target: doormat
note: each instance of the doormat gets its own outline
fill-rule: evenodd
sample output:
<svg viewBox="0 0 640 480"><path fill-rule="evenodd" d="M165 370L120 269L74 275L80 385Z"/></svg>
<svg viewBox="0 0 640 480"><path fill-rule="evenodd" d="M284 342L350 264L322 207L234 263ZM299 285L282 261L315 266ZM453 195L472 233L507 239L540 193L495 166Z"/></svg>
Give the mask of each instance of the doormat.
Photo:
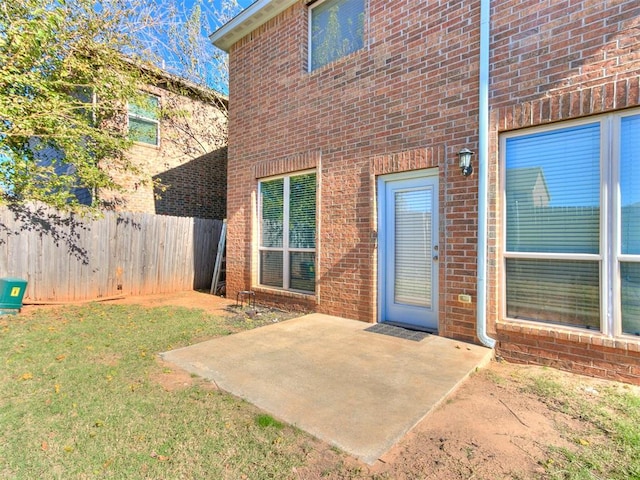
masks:
<svg viewBox="0 0 640 480"><path fill-rule="evenodd" d="M367 328L363 331L382 334L404 339L418 342L429 336L429 333L421 331L412 330L384 323L379 323Z"/></svg>

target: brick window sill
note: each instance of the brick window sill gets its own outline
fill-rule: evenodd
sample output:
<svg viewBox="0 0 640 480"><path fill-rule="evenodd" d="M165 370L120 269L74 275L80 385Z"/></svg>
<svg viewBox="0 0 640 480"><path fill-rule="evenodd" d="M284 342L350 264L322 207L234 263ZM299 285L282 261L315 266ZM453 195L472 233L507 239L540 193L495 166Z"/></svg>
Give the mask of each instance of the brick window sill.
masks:
<svg viewBox="0 0 640 480"><path fill-rule="evenodd" d="M631 337L631 336L612 337L605 335L600 332L588 331L576 328L538 324L513 320L500 320L496 322L496 329L498 334L502 333L506 334L511 333L533 336L540 338L544 338L561 343L575 343L622 350L632 352L640 352L640 338Z"/></svg>
<svg viewBox="0 0 640 480"><path fill-rule="evenodd" d="M263 286L255 286L251 289L257 294L261 293L271 295L276 295L284 298L299 299L299 300L314 301L316 300L316 294L310 293L303 293L280 289L267 287Z"/></svg>

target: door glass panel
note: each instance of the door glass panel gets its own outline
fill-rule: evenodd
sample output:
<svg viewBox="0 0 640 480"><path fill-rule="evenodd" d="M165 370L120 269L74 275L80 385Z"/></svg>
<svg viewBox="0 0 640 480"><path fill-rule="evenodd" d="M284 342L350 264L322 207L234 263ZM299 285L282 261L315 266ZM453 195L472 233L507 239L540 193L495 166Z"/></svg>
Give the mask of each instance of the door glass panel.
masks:
<svg viewBox="0 0 640 480"><path fill-rule="evenodd" d="M432 198L430 189L419 189L421 190L399 191L395 192L395 282L394 301L398 303L423 307L431 307L431 265L432 235L431 227L432 221Z"/></svg>

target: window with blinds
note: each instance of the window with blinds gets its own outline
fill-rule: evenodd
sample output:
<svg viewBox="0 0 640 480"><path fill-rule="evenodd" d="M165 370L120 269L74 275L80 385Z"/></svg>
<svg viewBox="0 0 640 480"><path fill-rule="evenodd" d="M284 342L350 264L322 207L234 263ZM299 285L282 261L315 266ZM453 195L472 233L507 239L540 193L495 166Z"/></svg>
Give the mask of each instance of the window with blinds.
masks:
<svg viewBox="0 0 640 480"><path fill-rule="evenodd" d="M315 292L316 206L316 173L312 172L261 181L259 186L260 196L260 206L259 281L261 285L304 292Z"/></svg>
<svg viewBox="0 0 640 480"><path fill-rule="evenodd" d="M312 71L344 56L363 48L364 38L365 0L325 0L312 6L310 12L310 23L309 70Z"/></svg>
<svg viewBox="0 0 640 480"><path fill-rule="evenodd" d="M159 98L150 94L144 94L134 102L130 102L128 106L128 126L129 138L136 142L143 143L156 146L159 145Z"/></svg>
<svg viewBox="0 0 640 480"><path fill-rule="evenodd" d="M640 179L637 153L640 149L640 115L603 115L592 120L558 128L547 128L502 136L504 176L505 240L504 262L505 266L506 313L509 318L552 323L616 333L640 334L640 219ZM616 302L607 290L614 285L620 285L621 300ZM607 324L606 318L619 319Z"/></svg>
<svg viewBox="0 0 640 480"><path fill-rule="evenodd" d="M635 335L640 335L640 115L622 117L620 127L620 165L619 169L620 187L620 228L621 246L620 250L621 302L621 320L623 333Z"/></svg>

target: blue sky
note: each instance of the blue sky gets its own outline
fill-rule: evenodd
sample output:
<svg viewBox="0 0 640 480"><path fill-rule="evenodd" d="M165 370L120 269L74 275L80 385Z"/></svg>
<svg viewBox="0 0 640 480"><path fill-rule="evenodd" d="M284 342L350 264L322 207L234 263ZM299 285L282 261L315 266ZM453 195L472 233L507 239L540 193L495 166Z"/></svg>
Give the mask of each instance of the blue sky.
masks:
<svg viewBox="0 0 640 480"><path fill-rule="evenodd" d="M216 10L220 8L220 0L201 0L201 3L208 9ZM251 0L236 0L240 7L243 9L247 7L254 2ZM198 2L198 0L185 0L185 4L189 7ZM209 33L213 33L214 30L216 26L212 24Z"/></svg>
<svg viewBox="0 0 640 480"><path fill-rule="evenodd" d="M187 78L197 83L205 83L210 87L227 94L228 88L226 81L225 69L216 67L220 52L210 43L209 36L223 24L220 18L221 4L226 0L152 0L152 5L158 6L158 14L166 13L168 21L161 27L164 31L155 32L158 38L152 37L155 52L163 60L160 66L171 73ZM179 18L187 19L196 4L200 6L202 14L201 20L200 41L193 52L182 48L181 39L174 34L170 37L168 32L172 27L171 19L176 12ZM224 13L228 20L231 14L236 15L253 3L253 0L229 0L225 3L237 2L238 9L229 9ZM194 65L188 57L194 53L200 61ZM178 26L178 31L182 32ZM191 67L186 66L191 63Z"/></svg>

